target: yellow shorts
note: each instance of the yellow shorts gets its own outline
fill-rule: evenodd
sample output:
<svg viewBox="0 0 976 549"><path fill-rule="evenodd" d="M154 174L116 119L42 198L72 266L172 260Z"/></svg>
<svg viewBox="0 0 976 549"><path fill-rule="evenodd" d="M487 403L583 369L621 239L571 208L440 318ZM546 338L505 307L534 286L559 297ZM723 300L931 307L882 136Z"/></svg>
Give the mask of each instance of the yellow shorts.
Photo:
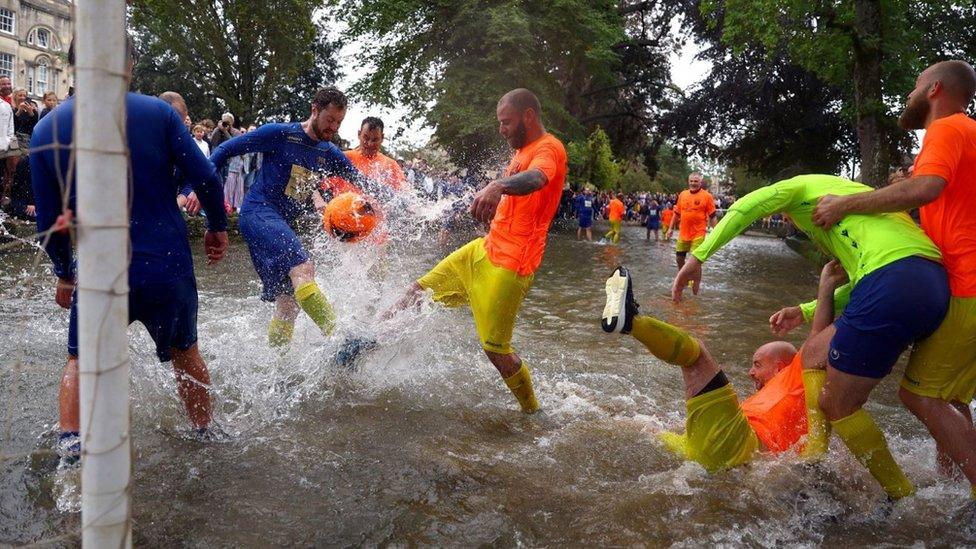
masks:
<svg viewBox="0 0 976 549"><path fill-rule="evenodd" d="M702 236L689 241L690 240L677 240L675 247L676 252L687 252L694 251L697 247L701 245L705 238L706 237Z"/></svg>
<svg viewBox="0 0 976 549"><path fill-rule="evenodd" d="M947 314L938 329L929 337L916 343L901 383L902 387L918 395L946 400L953 400L968 404L976 392L976 297L965 298L951 297Z"/></svg>
<svg viewBox="0 0 976 549"><path fill-rule="evenodd" d="M690 398L687 403L686 433L663 432L658 435L669 449L682 458L697 462L710 472L730 468L749 462L760 446L757 436L749 424L740 407L732 385L728 384L718 389Z"/></svg>
<svg viewBox="0 0 976 549"><path fill-rule="evenodd" d="M477 238L453 252L417 281L422 288L433 291L433 299L449 307L458 307L466 304L470 305L481 344L486 351L502 354L512 353L511 341L516 317L523 299L531 286L534 275L520 276L514 271L493 265L487 257L483 238Z"/></svg>

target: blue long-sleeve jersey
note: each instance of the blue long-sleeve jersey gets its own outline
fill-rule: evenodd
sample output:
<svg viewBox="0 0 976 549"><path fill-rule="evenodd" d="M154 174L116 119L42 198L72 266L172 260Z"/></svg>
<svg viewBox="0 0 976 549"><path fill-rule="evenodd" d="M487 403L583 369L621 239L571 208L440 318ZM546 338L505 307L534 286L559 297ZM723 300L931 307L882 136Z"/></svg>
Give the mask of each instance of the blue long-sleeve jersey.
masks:
<svg viewBox="0 0 976 549"><path fill-rule="evenodd" d="M131 163L130 229L131 257L129 272L129 288L168 282L192 274L193 268L185 221L176 204L175 196L180 184L174 177L174 168L178 168L193 187L208 217L210 231L226 231L227 219L223 206L222 186L214 166L199 149L177 113L167 103L153 97L128 92L126 102L126 127ZM63 211L62 196L70 173L73 180L75 171L69 168L69 147L72 143L74 101L69 99L38 123L31 140L30 163L39 234L47 231ZM52 234L46 247L58 278L74 279L74 267L70 238L65 234ZM68 207L75 210L75 183L71 180ZM58 149L48 148L55 143L67 146Z"/></svg>
<svg viewBox="0 0 976 549"><path fill-rule="evenodd" d="M371 185L334 144L324 141L316 141L309 137L303 129L301 123L274 123L263 125L255 130L224 142L212 152L210 159L219 170L230 158L248 153L264 153L262 166L248 192L244 201L269 205L285 219L290 221L297 217L305 208L312 191L318 189L322 175L339 176L355 182L371 194L376 192L377 185Z"/></svg>

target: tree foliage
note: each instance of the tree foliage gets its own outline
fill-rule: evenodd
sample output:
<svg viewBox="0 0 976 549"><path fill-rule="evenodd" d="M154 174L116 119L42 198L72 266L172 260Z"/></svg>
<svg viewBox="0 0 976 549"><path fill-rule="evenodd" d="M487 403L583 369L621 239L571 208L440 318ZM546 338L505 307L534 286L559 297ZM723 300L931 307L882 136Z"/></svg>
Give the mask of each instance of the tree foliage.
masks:
<svg viewBox="0 0 976 549"><path fill-rule="evenodd" d="M620 167L615 159L607 134L598 126L588 137L585 141L573 141L568 145L567 152L571 184L581 185L590 184L599 189L607 190L616 188L620 178Z"/></svg>
<svg viewBox="0 0 976 549"><path fill-rule="evenodd" d="M566 140L582 139L598 125L602 125L615 150L624 156L653 155L652 140L656 110L670 83L667 55L675 45L665 21L675 13L672 3L661 0L621 4L612 0L367 0L343 3L349 26L348 35L366 39L375 46L365 59L374 68L353 89L368 101L384 104L403 103L434 128L434 139L446 146L457 163L472 166L497 158L504 149L496 133L495 108L499 96L516 87L527 87L539 95L547 128Z"/></svg>
<svg viewBox="0 0 976 549"><path fill-rule="evenodd" d="M654 179L664 192L671 193L677 193L686 188L687 177L692 170L687 158L681 151L664 141L659 147L654 161L658 167Z"/></svg>
<svg viewBox="0 0 976 549"><path fill-rule="evenodd" d="M959 23L959 10L971 10L971 2L956 3L939 0L815 0L704 0L699 7L713 27L721 27L721 41L733 47L733 54L740 55L751 49L764 51L771 59L781 55L791 63L813 74L824 83L844 90L842 112L856 125L858 153L863 181L876 185L886 182L888 169L900 148L905 148L910 138L898 128L892 108L913 86L914 79L926 65L940 58L947 51L971 41L971 32ZM931 39L934 34L940 35L941 45Z"/></svg>
<svg viewBox="0 0 976 549"><path fill-rule="evenodd" d="M153 95L169 89L183 94L193 117L216 117L226 108L242 121L250 122L276 118L298 118L307 116L309 103L314 90L337 79L337 65L334 58L337 47L322 23L313 23L314 11L323 5L323 0L274 0L259 2L240 0L188 0L181 2L162 0L133 0L130 4L131 24L140 56L134 71L135 88Z"/></svg>

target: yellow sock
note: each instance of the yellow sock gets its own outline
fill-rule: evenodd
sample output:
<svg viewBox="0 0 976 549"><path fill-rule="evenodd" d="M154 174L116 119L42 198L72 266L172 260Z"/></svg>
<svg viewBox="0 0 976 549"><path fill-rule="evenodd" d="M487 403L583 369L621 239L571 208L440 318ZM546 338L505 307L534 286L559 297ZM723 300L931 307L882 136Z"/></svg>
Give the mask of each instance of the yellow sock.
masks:
<svg viewBox="0 0 976 549"><path fill-rule="evenodd" d="M893 458L886 443L884 436L870 415L862 409L844 418L831 422L834 430L844 442L859 462L866 466L872 475L891 498L897 499L914 494L914 487Z"/></svg>
<svg viewBox="0 0 976 549"><path fill-rule="evenodd" d="M656 357L670 364L682 366L690 366L700 357L700 344L686 332L681 329L649 316L637 315L633 319L631 335L643 344Z"/></svg>
<svg viewBox="0 0 976 549"><path fill-rule="evenodd" d="M971 485L971 499L976 500L976 485Z"/></svg>
<svg viewBox="0 0 976 549"><path fill-rule="evenodd" d="M523 412L527 413L531 413L539 409L540 405L535 396L529 371L523 361L519 370L513 375L504 379L505 383L517 399Z"/></svg>
<svg viewBox="0 0 976 549"><path fill-rule="evenodd" d="M318 286L315 282L308 282L299 286L295 291L295 299L306 313L319 327L323 334L327 335L331 333L334 327L336 317L333 309Z"/></svg>
<svg viewBox="0 0 976 549"><path fill-rule="evenodd" d="M289 344L292 338L294 329L294 322L287 321L276 318L272 318L268 327L268 339L270 347L281 347Z"/></svg>
<svg viewBox="0 0 976 549"><path fill-rule="evenodd" d="M806 443L801 451L801 457L810 461L816 461L821 459L825 456L829 446L830 426L818 403L819 397L825 381L826 371L817 369L804 369L802 373L805 392L808 430Z"/></svg>

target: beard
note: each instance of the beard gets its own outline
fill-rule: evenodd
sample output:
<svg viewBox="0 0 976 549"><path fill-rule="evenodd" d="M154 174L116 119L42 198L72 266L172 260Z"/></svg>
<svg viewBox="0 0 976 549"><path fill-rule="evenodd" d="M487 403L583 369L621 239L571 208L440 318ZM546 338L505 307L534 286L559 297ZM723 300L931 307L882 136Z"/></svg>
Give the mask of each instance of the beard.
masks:
<svg viewBox="0 0 976 549"><path fill-rule="evenodd" d="M909 101L899 118L899 125L902 129L911 130L924 129L926 121L930 113L931 107L927 99L924 98L916 101Z"/></svg>
<svg viewBox="0 0 976 549"><path fill-rule="evenodd" d="M520 120L516 128L514 133L509 141L513 149L521 149L526 143L527 129L523 121Z"/></svg>

